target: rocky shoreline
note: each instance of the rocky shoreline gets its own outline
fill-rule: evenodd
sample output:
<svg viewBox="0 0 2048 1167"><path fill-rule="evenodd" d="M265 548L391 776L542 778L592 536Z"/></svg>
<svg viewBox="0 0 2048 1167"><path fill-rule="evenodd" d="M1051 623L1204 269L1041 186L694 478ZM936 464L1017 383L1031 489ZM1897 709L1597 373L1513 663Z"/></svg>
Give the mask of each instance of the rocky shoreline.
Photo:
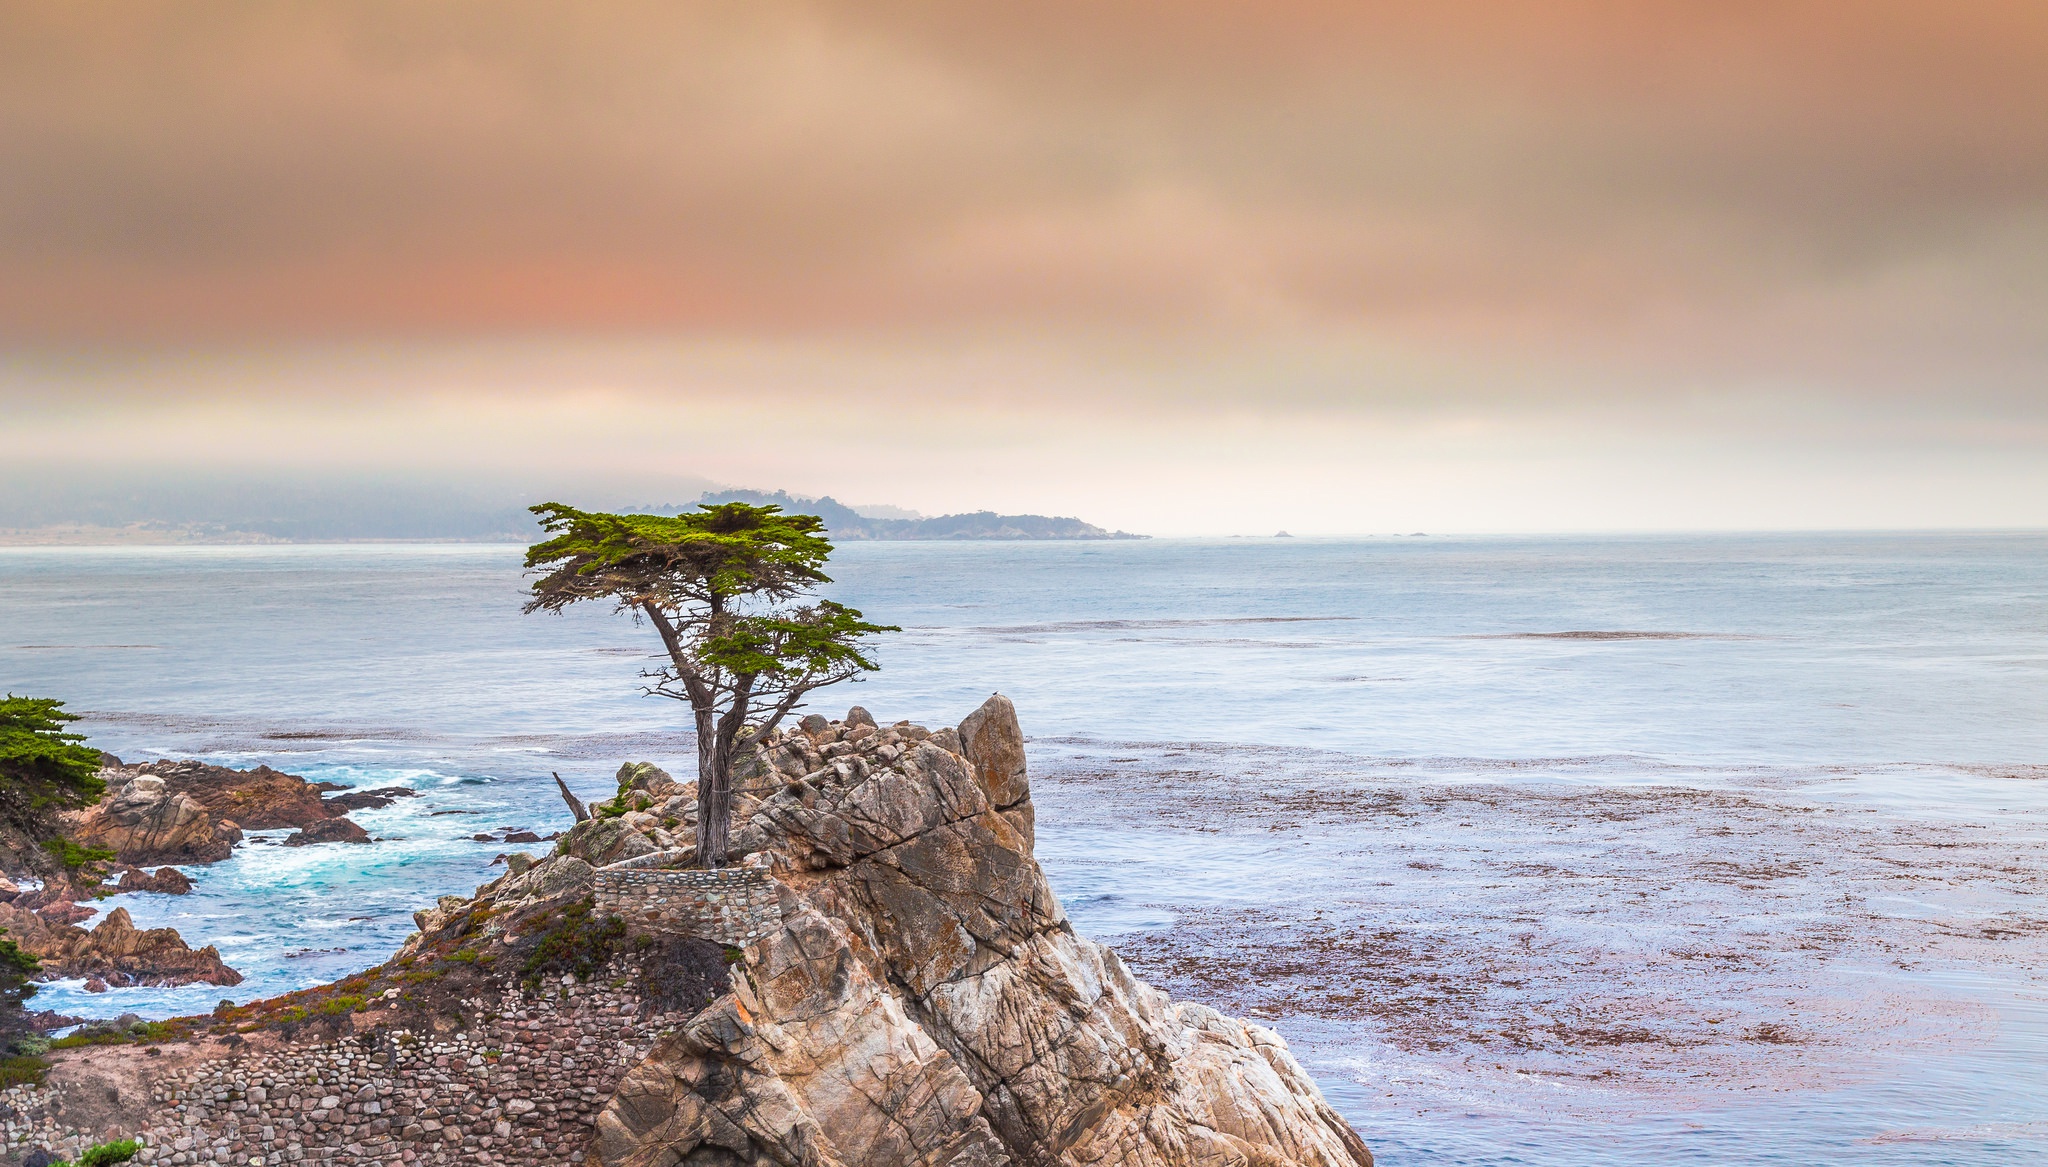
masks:
<svg viewBox="0 0 2048 1167"><path fill-rule="evenodd" d="M1108 950L1074 933L1033 856L1034 821L1021 732L1008 700L996 697L955 728L881 727L858 708L838 723L815 718L776 736L740 769L735 870L688 870L694 788L644 764L622 768L620 790L539 861L514 854L504 877L419 912L420 929L388 963L326 987L150 1028L130 1043L60 1051L43 1087L15 1086L0 1103L15 1162L39 1150L63 1154L105 1138L139 1137L147 1163L587 1163L608 1167L898 1164L1369 1167L1372 1157L1272 1032L1145 986Z"/></svg>
<svg viewBox="0 0 2048 1167"><path fill-rule="evenodd" d="M107 792L96 804L66 813L59 819L60 838L40 844L19 843L0 856L0 929L43 965L38 980L84 978L88 992L128 986L171 986L201 982L230 987L243 979L211 946L193 950L174 928L136 929L126 909L115 908L90 930L81 926L101 913L96 901L111 894L187 894L193 879L180 867L209 865L229 858L248 830L295 829L284 844L370 843L370 835L346 816L350 810L381 806L417 793L405 788L353 792L263 767L240 771L193 761L126 762L104 754L100 775ZM13 879L36 880L40 885L26 890Z"/></svg>

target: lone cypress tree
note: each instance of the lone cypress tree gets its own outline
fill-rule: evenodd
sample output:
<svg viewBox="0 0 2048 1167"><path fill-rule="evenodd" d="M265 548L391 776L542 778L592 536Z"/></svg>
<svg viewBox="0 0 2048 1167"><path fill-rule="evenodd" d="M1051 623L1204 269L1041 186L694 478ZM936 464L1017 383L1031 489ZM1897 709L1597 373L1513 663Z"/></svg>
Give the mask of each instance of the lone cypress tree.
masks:
<svg viewBox="0 0 2048 1167"><path fill-rule="evenodd" d="M816 586L830 581L821 568L833 550L816 515L785 515L777 505L708 504L678 516L626 515L582 511L556 502L531 507L552 537L529 547L525 567L540 574L523 611L559 611L576 602L602 599L654 626L669 663L648 674L647 692L691 705L698 752L697 860L704 869L725 866L731 821L732 769L735 759L767 736L810 692L878 667L861 649L862 637L896 628L866 622L859 611L811 595Z"/></svg>

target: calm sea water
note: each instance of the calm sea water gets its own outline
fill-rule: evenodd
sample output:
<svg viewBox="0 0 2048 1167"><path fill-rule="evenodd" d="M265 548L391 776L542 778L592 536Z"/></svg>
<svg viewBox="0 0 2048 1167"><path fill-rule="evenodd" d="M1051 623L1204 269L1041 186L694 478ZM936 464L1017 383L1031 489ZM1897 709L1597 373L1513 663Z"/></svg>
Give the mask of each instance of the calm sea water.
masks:
<svg viewBox="0 0 2048 1167"><path fill-rule="evenodd" d="M1278 1027L1387 1163L2033 1163L2048 1153L2048 838L2048 535L1156 541L1112 544L854 544L839 549L833 595L905 630L883 644L881 673L829 695L829 714L858 701L882 719L951 724L996 689L1016 700L1031 738L1042 858L1080 928L1116 946L1149 978ZM122 897L142 925L174 925L249 976L236 990L46 990L37 1003L81 1013L167 1015L316 983L381 960L410 931L410 911L490 878L500 846L470 840L480 830L567 825L547 773L602 794L620 761L645 758L688 771L680 709L635 691L652 635L602 611L524 618L516 547L0 549L0 684L69 701L97 745L127 758L192 756L360 785L412 784L427 796L357 817L382 843L283 850L272 833L196 876L193 895Z"/></svg>

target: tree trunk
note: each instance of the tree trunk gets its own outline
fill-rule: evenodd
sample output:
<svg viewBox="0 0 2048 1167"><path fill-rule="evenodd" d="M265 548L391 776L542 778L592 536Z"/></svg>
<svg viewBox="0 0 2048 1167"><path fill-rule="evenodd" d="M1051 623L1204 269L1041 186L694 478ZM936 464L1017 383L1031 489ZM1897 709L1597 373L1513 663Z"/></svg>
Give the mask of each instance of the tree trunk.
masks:
<svg viewBox="0 0 2048 1167"><path fill-rule="evenodd" d="M731 758L729 749L721 747L717 734L710 734L711 744L708 749L700 748L698 792L697 851L698 866L707 870L722 868L726 863L731 814Z"/></svg>
<svg viewBox="0 0 2048 1167"><path fill-rule="evenodd" d="M727 707L710 726L708 751L704 745L706 733L700 728L700 753L698 848L699 867L709 870L726 866L732 811L732 773L741 733L750 709L753 674L737 677ZM700 716L699 725L704 725L708 719Z"/></svg>

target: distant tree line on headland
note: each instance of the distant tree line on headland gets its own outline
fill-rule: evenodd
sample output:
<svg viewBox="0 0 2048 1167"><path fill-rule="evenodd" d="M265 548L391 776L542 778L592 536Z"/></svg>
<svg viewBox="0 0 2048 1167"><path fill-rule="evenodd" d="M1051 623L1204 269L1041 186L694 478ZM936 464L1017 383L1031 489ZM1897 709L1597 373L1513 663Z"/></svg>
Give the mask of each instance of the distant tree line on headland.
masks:
<svg viewBox="0 0 2048 1167"><path fill-rule="evenodd" d="M698 503L742 502L754 505L777 505L786 511L811 513L821 518L830 537L842 541L881 540L1022 540L1045 539L1135 539L1147 536L1107 530L1077 518L1036 515L1008 515L984 511L915 518L880 518L862 514L828 496L815 499L797 498L783 491L769 492L735 490L705 493Z"/></svg>

